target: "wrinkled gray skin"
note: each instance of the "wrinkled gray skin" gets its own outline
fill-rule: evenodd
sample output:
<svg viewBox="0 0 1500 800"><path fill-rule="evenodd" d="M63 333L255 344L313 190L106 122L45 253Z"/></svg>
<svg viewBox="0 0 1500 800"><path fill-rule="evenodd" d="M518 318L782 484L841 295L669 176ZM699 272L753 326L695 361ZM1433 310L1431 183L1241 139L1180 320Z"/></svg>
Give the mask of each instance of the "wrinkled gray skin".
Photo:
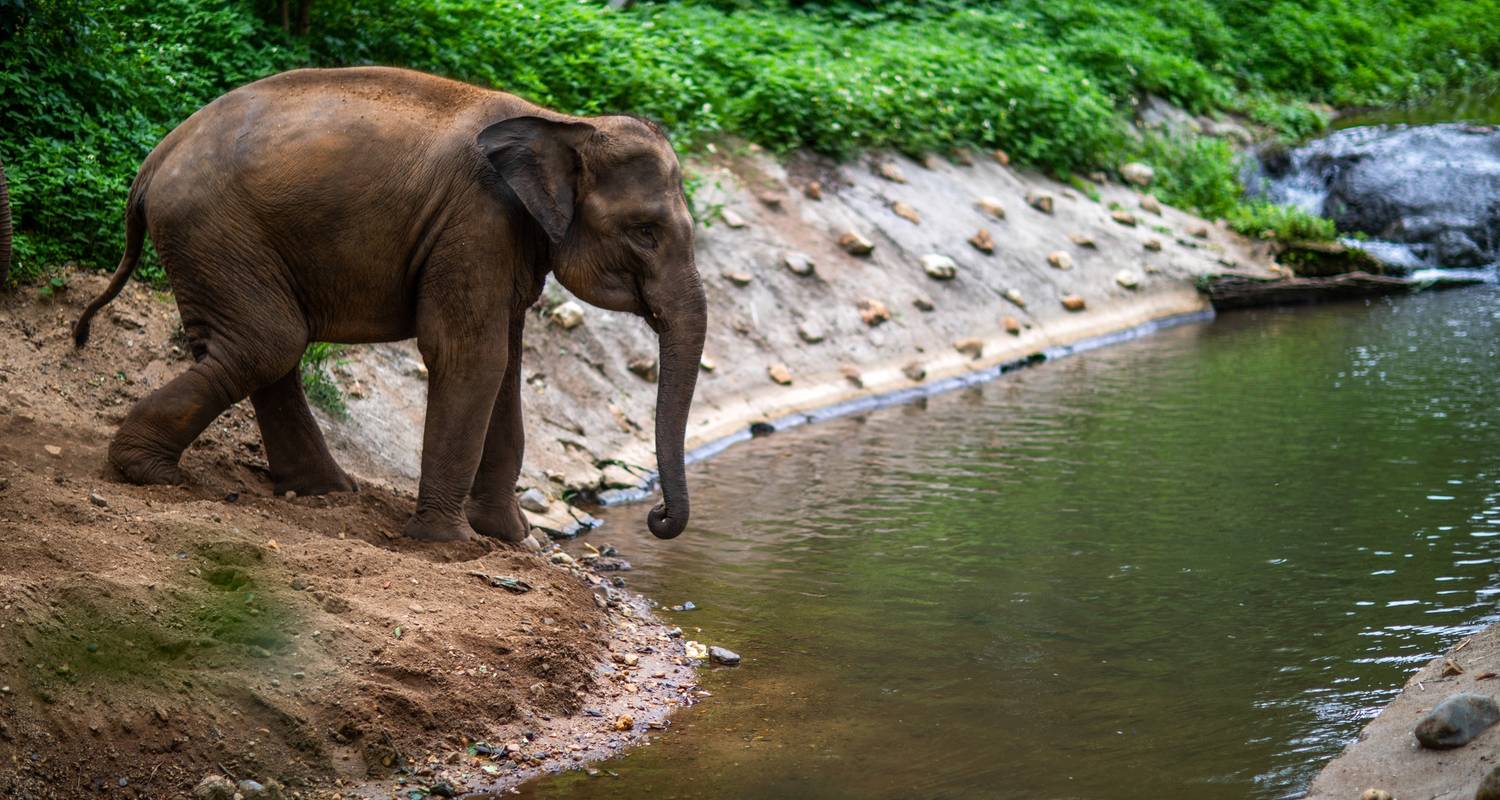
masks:
<svg viewBox="0 0 1500 800"><path fill-rule="evenodd" d="M706 328L705 300L693 253L693 228L673 148L655 126L628 116L580 118L557 114L508 95L410 71L382 68L289 71L234 90L197 112L163 140L144 162L130 191L126 217L127 251L108 290L89 306L74 331L79 346L87 341L89 320L128 280L148 230L171 281L196 364L133 408L110 446L110 460L131 482L178 483L180 454L221 411L248 395L254 404L276 490L312 494L355 489L330 455L303 395L298 360L310 341L357 343L415 338L430 373L419 496L404 534L426 540L462 540L478 533L517 542L529 529L513 494L522 459L521 340L526 309L538 299L548 272L586 303L643 316L660 337L657 446L663 501L648 514L649 528L661 539L679 535L689 518L682 445Z"/></svg>

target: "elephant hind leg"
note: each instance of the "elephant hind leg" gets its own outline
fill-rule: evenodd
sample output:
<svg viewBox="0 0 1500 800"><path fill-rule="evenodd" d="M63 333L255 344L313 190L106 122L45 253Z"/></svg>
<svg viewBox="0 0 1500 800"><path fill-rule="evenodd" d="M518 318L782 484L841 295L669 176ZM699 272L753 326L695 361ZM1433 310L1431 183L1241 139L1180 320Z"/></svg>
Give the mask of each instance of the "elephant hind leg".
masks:
<svg viewBox="0 0 1500 800"><path fill-rule="evenodd" d="M275 491L278 495L291 491L303 496L356 491L356 485L340 467L330 453L318 424L309 407L302 388L300 367L295 366L283 376L271 383L257 389L250 395L266 451Z"/></svg>

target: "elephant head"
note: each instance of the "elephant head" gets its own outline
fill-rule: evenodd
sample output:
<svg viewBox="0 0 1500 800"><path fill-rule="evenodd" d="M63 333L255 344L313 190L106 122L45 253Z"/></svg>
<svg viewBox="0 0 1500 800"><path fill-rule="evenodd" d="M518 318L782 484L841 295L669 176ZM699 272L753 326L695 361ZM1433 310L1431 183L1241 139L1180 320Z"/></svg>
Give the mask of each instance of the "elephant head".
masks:
<svg viewBox="0 0 1500 800"><path fill-rule="evenodd" d="M579 298L598 307L641 315L659 336L659 381L656 414L657 463L663 499L647 516L652 534L665 540L681 534L689 519L689 501L685 478L684 437L706 330L706 299L695 264L693 222L683 190L681 169L670 143L654 124L629 116L547 119L528 115L497 122L480 133L479 144L497 172L545 235L549 263L558 280Z"/></svg>
<svg viewBox="0 0 1500 800"><path fill-rule="evenodd" d="M0 163L0 289L3 289L7 281L12 257L12 223L7 184L2 163Z"/></svg>

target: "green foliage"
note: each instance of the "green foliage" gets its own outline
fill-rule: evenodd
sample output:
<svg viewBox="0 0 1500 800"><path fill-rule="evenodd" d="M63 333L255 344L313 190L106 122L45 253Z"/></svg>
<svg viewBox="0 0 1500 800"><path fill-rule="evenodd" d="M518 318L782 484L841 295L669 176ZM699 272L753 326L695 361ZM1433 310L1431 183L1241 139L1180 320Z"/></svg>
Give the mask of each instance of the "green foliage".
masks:
<svg viewBox="0 0 1500 800"><path fill-rule="evenodd" d="M1190 138L1147 136L1133 147L1133 157L1151 165L1155 171L1153 190L1161 201L1210 218L1224 216L1240 202L1243 191L1237 176L1236 155L1225 140L1203 137Z"/></svg>
<svg viewBox="0 0 1500 800"><path fill-rule="evenodd" d="M1332 220L1310 214L1295 207L1260 201L1250 201L1239 204L1231 210L1226 218L1233 229L1244 235L1293 241L1326 241L1334 239L1337 234Z"/></svg>
<svg viewBox="0 0 1500 800"><path fill-rule="evenodd" d="M331 374L330 363L345 349L342 345L315 341L309 345L301 361L301 373L304 392L310 403L337 418L348 418L348 409L343 392Z"/></svg>

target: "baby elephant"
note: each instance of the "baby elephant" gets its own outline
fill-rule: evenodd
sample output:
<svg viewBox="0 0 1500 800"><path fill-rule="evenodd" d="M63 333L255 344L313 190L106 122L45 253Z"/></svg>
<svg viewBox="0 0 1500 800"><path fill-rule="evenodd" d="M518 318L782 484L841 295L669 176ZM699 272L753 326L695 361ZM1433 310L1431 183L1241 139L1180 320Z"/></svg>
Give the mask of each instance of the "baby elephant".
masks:
<svg viewBox="0 0 1500 800"><path fill-rule="evenodd" d="M129 281L148 231L169 277L196 364L134 406L110 444L109 461L136 483L179 483L179 456L215 417L247 395L253 403L277 493L318 494L355 488L331 456L301 389L299 360L309 342L383 342L415 337L430 374L419 495L404 535L425 540L463 540L477 533L517 542L529 528L513 494L522 459L521 358L525 312L539 297L548 273L591 305L641 315L660 337L657 452L663 499L648 515L649 528L660 539L680 535L690 517L682 445L705 334L706 301L694 260L693 227L674 150L656 125L631 116L570 117L538 107L517 97L411 71L382 68L289 71L231 91L195 113L168 135L144 161L130 189L126 209L126 251L108 288L88 306L73 331L78 347L87 341L91 317Z"/></svg>

